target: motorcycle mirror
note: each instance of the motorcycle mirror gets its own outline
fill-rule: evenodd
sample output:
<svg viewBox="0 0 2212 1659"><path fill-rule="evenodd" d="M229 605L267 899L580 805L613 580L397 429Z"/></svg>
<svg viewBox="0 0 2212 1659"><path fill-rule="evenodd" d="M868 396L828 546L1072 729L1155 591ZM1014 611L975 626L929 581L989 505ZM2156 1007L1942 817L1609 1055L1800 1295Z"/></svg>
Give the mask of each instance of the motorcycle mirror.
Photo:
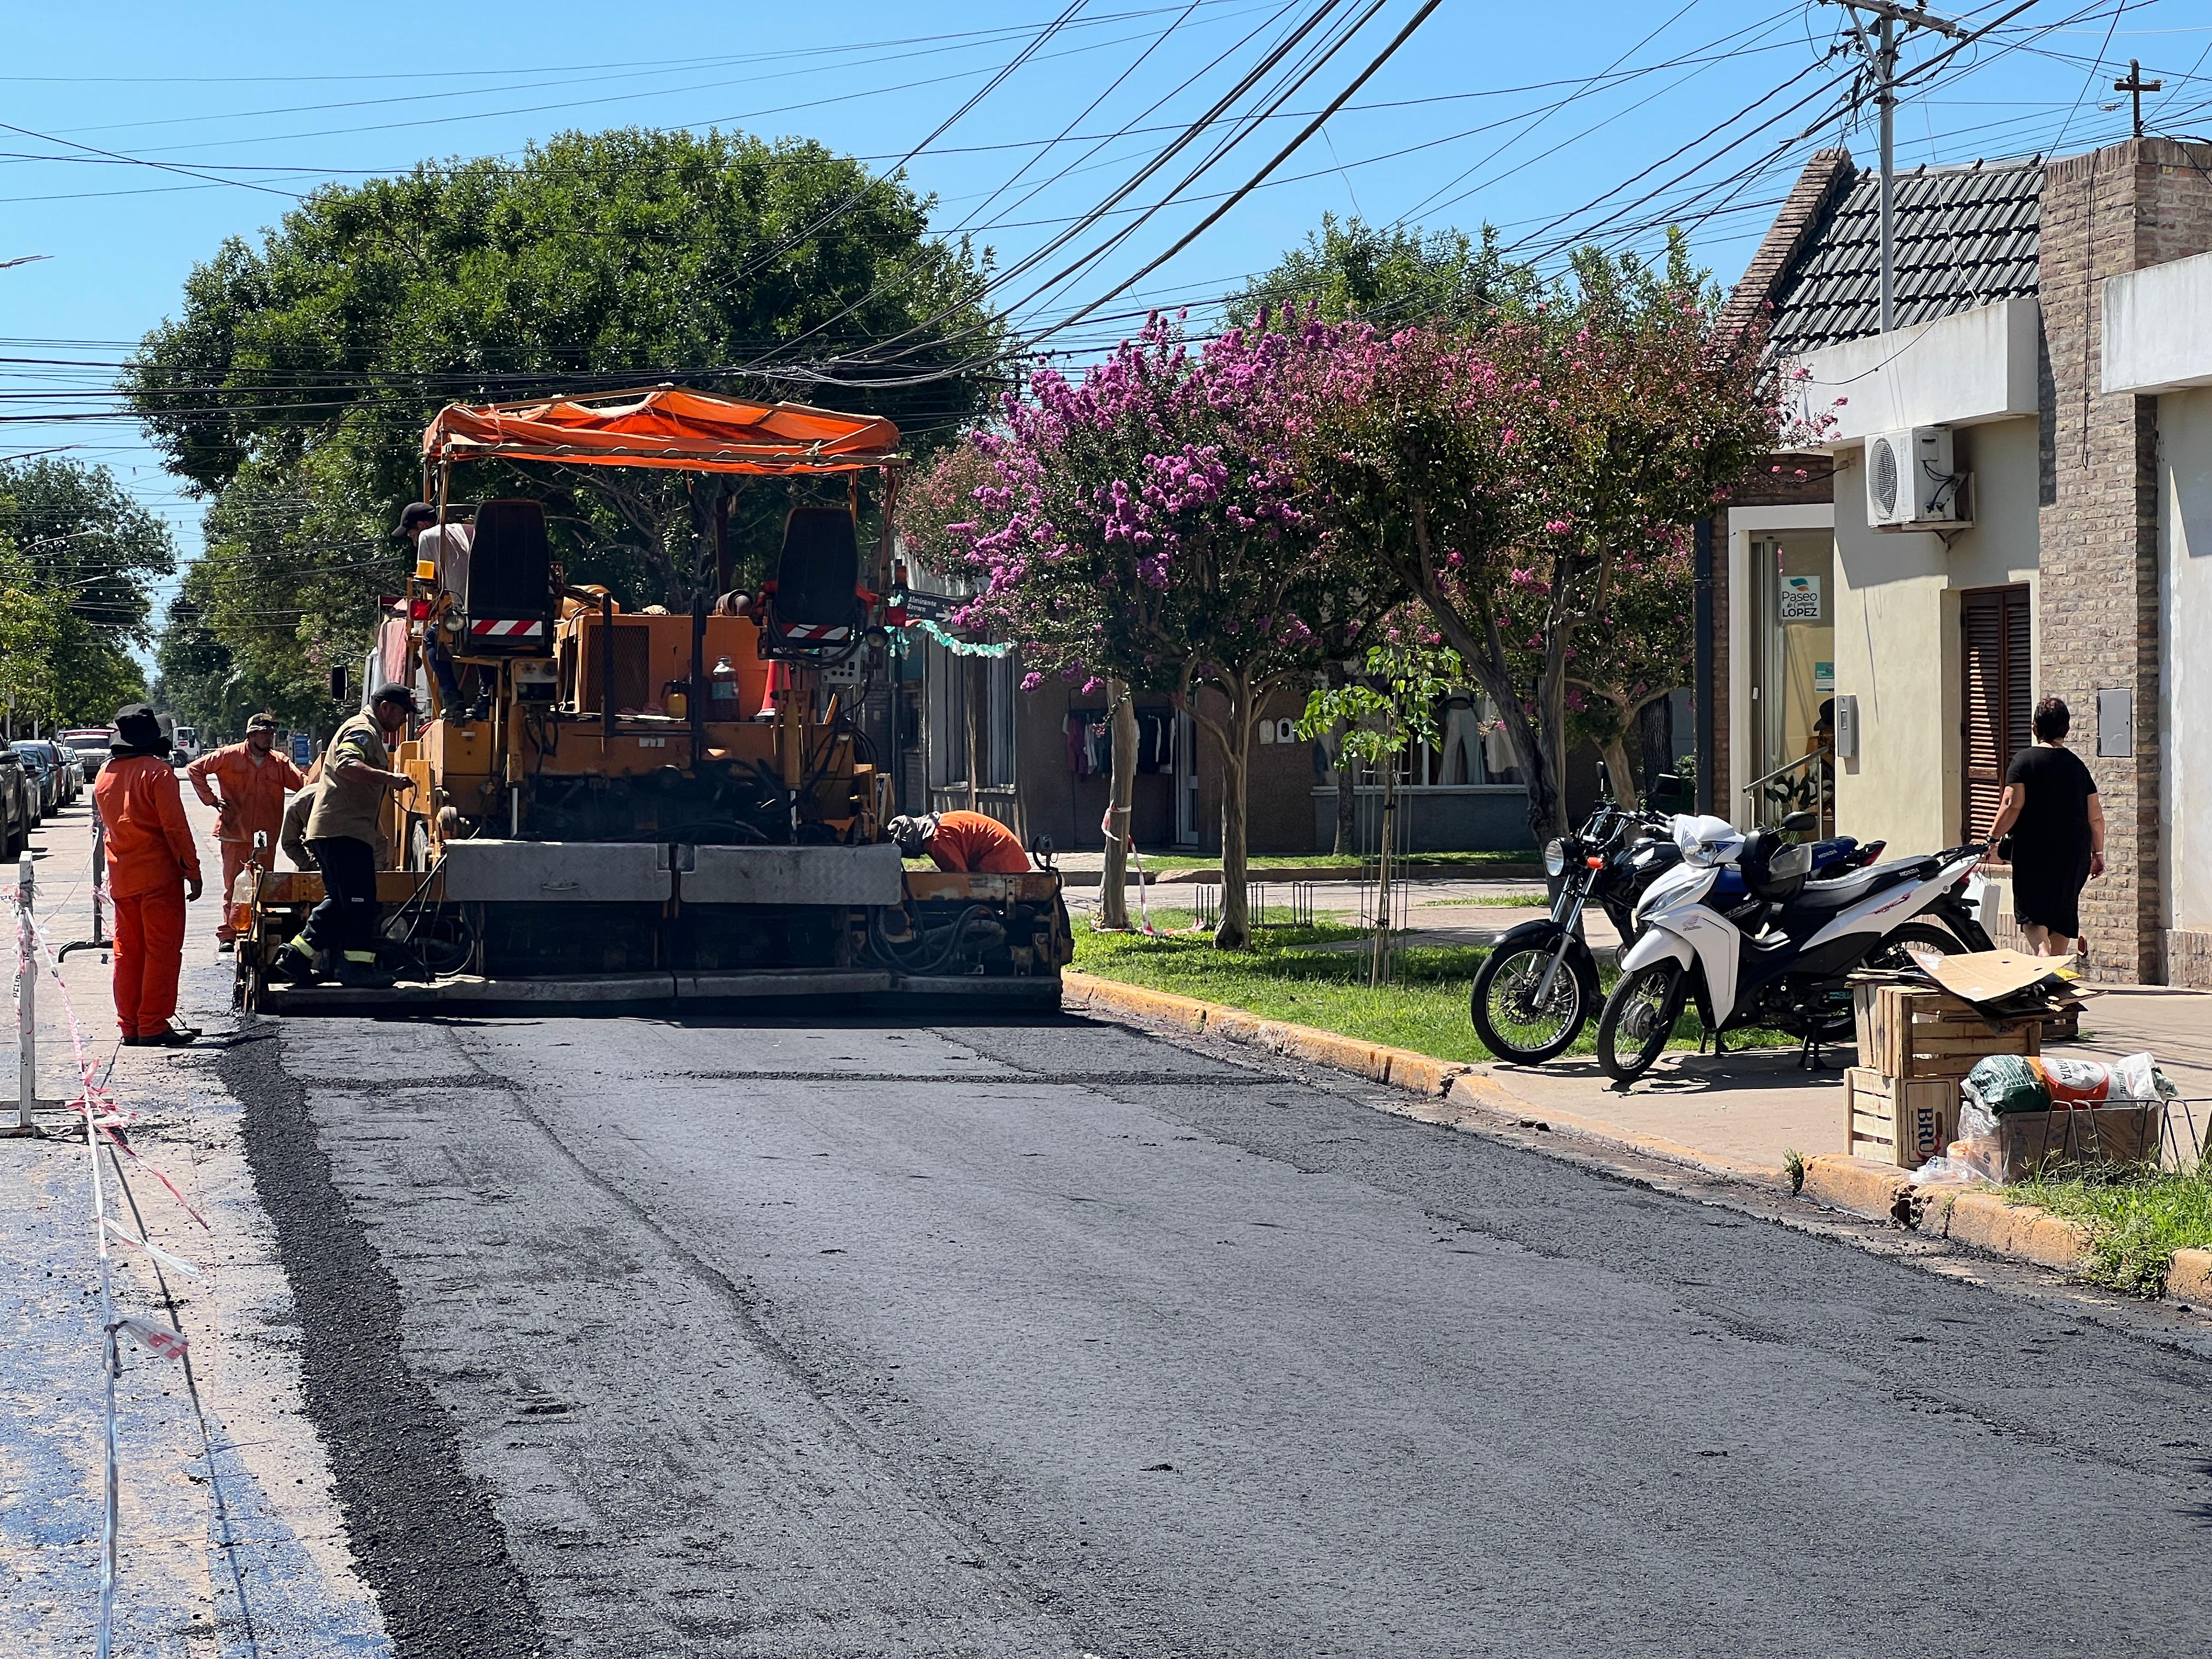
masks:
<svg viewBox="0 0 2212 1659"><path fill-rule="evenodd" d="M1649 794L1650 802L1655 810L1665 811L1679 809L1685 800L1686 792L1680 776L1670 772L1662 772L1653 778Z"/></svg>
<svg viewBox="0 0 2212 1659"><path fill-rule="evenodd" d="M1596 764L1596 775L1599 795L1601 799L1610 800L1614 798L1607 763L1601 760Z"/></svg>
<svg viewBox="0 0 2212 1659"><path fill-rule="evenodd" d="M1799 811L1790 813L1783 818L1780 827L1784 832L1802 834L1816 832L1819 826L1818 814L1809 811Z"/></svg>

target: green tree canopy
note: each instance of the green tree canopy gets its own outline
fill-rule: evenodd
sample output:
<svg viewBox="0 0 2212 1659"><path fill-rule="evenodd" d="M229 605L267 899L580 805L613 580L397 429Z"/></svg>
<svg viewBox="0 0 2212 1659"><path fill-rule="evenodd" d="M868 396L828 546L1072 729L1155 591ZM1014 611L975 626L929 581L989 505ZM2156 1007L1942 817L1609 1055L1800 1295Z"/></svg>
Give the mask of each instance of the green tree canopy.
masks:
<svg viewBox="0 0 2212 1659"><path fill-rule="evenodd" d="M1485 226L1478 240L1457 230L1430 233L1407 227L1374 228L1358 217L1344 222L1325 214L1320 228L1268 271L1250 280L1226 307L1228 320L1237 326L1251 326L1263 309L1315 308L1324 321L1364 320L1385 331L1413 324L1471 322L1499 309L1518 310L1540 299L1544 284L1532 269L1504 259L1493 228Z"/></svg>
<svg viewBox="0 0 2212 1659"><path fill-rule="evenodd" d="M65 723L106 721L119 704L144 696L143 677L131 648L150 642L154 579L174 568L174 545L164 521L131 495L109 470L61 457L0 464L0 540L13 550L9 595L0 605L15 614L4 654L8 665L1 691L18 711Z"/></svg>
<svg viewBox="0 0 2212 1659"><path fill-rule="evenodd" d="M232 238L187 278L182 313L147 336L123 381L172 468L210 501L208 559L216 565L196 621L234 655L236 670L279 702L310 696L328 666L365 648L374 594L394 592L407 567L394 530L398 507L419 495L421 431L443 403L656 385L664 381L890 416L921 450L950 440L998 385L999 320L971 302L985 259L966 243L931 237L928 199L810 141L629 130L557 137L513 163L490 159L422 165L406 176L319 190L255 245ZM687 602L695 554L693 509L679 475L477 463L456 473L463 499L526 494L544 500L570 580L606 581L632 604ZM761 571L792 498L787 487L763 481L740 490L731 530L742 571ZM833 358L901 335L897 370L857 368L842 383Z"/></svg>

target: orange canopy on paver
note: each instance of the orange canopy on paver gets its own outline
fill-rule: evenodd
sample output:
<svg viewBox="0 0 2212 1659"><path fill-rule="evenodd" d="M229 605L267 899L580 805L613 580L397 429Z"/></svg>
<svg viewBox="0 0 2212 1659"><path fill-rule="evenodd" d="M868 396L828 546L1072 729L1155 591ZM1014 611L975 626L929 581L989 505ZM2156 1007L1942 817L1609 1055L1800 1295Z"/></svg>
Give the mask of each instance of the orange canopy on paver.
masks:
<svg viewBox="0 0 2212 1659"><path fill-rule="evenodd" d="M841 472L877 467L894 459L899 430L888 418L838 413L793 404L763 404L670 386L565 398L444 408L424 432L425 459L446 461L491 458L739 473Z"/></svg>

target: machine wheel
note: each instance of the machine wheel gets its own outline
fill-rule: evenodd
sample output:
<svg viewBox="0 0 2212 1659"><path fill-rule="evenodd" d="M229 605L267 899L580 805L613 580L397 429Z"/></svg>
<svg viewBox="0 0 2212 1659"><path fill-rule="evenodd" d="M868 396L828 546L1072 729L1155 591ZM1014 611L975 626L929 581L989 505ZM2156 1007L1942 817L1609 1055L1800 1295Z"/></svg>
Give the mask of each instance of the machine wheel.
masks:
<svg viewBox="0 0 2212 1659"><path fill-rule="evenodd" d="M1578 1036L1601 1000L1600 985L1589 964L1571 959L1560 964L1541 1006L1534 1001L1538 989L1558 952L1556 948L1531 944L1509 951L1492 950L1477 973L1471 992L1471 1020L1479 1036L1498 1058L1528 1065L1540 1064L1565 1051Z"/></svg>
<svg viewBox="0 0 2212 1659"><path fill-rule="evenodd" d="M1668 962L1655 964L1620 978L1607 1000L1600 1017L1596 1042L1597 1057L1607 1075L1626 1085L1647 1071L1664 1050L1682 1009L1688 982L1680 963Z"/></svg>

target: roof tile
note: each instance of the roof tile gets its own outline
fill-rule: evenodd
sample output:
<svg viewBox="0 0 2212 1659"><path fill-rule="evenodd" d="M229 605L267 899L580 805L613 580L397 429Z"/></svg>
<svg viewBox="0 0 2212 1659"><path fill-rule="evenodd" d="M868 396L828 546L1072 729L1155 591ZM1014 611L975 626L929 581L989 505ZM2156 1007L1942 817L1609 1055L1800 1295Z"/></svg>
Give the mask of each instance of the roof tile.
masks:
<svg viewBox="0 0 2212 1659"><path fill-rule="evenodd" d="M1894 191L1898 315L1900 324L1929 320L2006 298L2032 296L2037 292L2039 210L2044 168L2039 159L1900 173ZM1790 356L1879 331L1878 173L1859 173L1835 198L1775 288L1772 338L1774 349Z"/></svg>

